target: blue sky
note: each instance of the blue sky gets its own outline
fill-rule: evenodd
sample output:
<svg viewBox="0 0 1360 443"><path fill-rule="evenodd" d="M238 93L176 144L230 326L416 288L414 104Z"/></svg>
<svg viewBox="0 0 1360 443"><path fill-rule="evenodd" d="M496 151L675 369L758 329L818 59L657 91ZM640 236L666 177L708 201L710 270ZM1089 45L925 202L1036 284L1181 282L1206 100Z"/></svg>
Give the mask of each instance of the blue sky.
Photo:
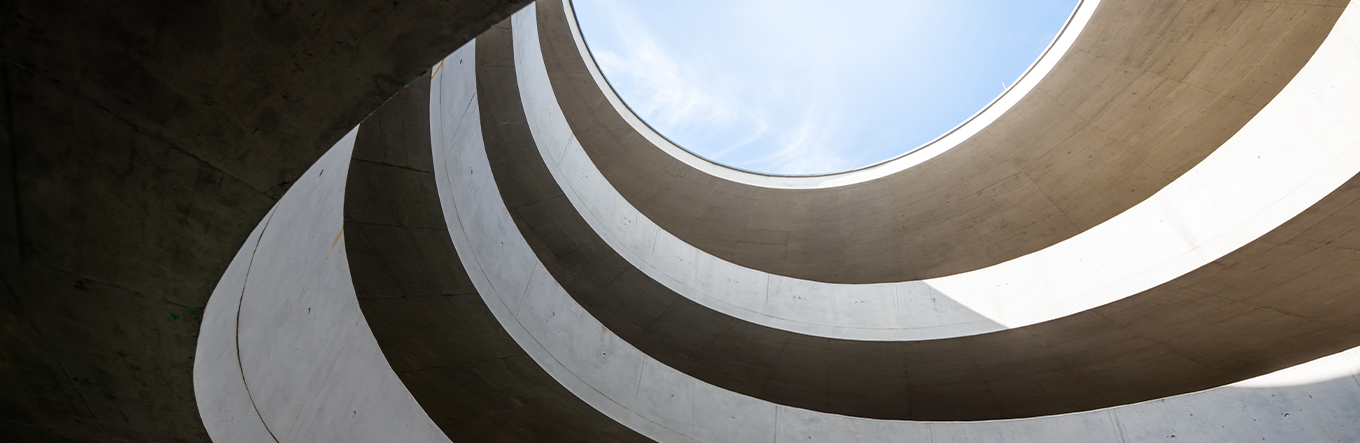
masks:
<svg viewBox="0 0 1360 443"><path fill-rule="evenodd" d="M932 140L972 116L1009 86L1047 47L1075 7L1076 0L911 0L836 2L804 0L574 0L574 5L583 33L600 68L625 102L655 129L684 148L706 158L741 169L774 174L815 174L845 171L893 158Z"/></svg>

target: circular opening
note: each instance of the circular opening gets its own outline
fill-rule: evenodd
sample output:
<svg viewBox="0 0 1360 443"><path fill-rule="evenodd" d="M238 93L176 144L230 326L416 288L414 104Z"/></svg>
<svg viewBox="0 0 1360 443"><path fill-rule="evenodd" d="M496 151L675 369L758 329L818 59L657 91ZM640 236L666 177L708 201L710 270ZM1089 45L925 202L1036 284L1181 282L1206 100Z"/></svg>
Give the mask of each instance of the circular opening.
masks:
<svg viewBox="0 0 1360 443"><path fill-rule="evenodd" d="M1078 0L980 0L967 2L891 1L829 5L824 2L722 2L710 0L654 2L631 2L620 0L574 0L573 5L581 33L604 77L624 102L654 130L696 156L736 169L768 175L819 175L854 170L896 158L930 143L984 109L1025 73L1045 51L1070 18Z"/></svg>

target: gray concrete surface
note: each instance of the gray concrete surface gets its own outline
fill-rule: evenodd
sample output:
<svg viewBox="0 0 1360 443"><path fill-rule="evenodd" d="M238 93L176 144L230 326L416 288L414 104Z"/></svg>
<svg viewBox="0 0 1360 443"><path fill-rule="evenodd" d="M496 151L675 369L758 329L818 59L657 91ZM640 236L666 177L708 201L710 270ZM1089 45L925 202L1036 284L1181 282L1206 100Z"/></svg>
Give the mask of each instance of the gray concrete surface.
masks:
<svg viewBox="0 0 1360 443"><path fill-rule="evenodd" d="M697 305L637 271L599 239L563 195L539 155L518 94L509 32L493 30L479 39L478 86L487 154L501 195L521 232L551 275L596 318L630 344L663 363L716 386L785 405L854 416L891 419L969 420L1023 417L1080 411L1163 397L1225 384L1359 345L1351 320L1354 310L1332 304L1327 312L1314 312L1282 283L1298 277L1290 269L1246 274L1216 272L1221 267L1302 264L1298 256L1278 255L1272 245L1309 243L1299 237L1300 230L1346 225L1354 184L1349 182L1300 216L1245 247L1195 271L1117 302L1035 325L969 337L918 342L864 342L811 337L747 323ZM1311 98L1326 90L1343 107L1354 94L1343 79L1360 70L1354 59L1356 47L1342 28L1308 70L1315 72L1290 94ZM1267 127L1296 124L1319 103L1289 99L1268 115ZM1306 261L1337 266L1351 261L1349 249L1317 245ZM1305 124L1302 136L1332 134L1352 153L1360 134L1313 130ZM1177 304L1178 316L1149 316L1149 307ZM1356 172L1352 167L1318 193L1325 195ZM1240 288L1262 288L1247 300ZM1213 290L1196 290L1196 286L1216 285ZM1285 346L1295 340L1308 345Z"/></svg>
<svg viewBox="0 0 1360 443"><path fill-rule="evenodd" d="M1029 419L960 423L869 420L816 412L775 404L717 388L660 363L603 326L553 278L519 230L509 228L514 217L503 202L482 137L482 126L450 110L458 118L444 118L449 108L482 111L472 87L443 89L435 86L432 116L436 127L435 158L440 193L453 242L487 306L528 354L560 383L608 415L658 441L1146 441L1176 438L1192 441L1302 440L1309 441L1348 441L1357 437L1355 410L1360 393L1354 350L1256 380L1254 384L1233 386L1098 411ZM436 85L449 85L449 81L436 78ZM487 126L498 129L514 126L508 124Z"/></svg>
<svg viewBox="0 0 1360 443"><path fill-rule="evenodd" d="M0 0L0 98L0 269L0 405L0 433L12 441L104 442L209 441L193 395L192 366L204 306L230 261L271 206L316 159L377 106L454 49L525 3L516 1L288 2L274 0L173 2L134 1Z"/></svg>
<svg viewBox="0 0 1360 443"><path fill-rule="evenodd" d="M1244 245L1299 214L1360 171L1360 162L1348 160L1360 137L1360 128L1333 122L1360 119L1360 112L1344 105L1349 99L1334 89L1322 100L1301 91L1280 93L1275 100L1289 102L1269 106L1210 155L1154 195L1101 224L1047 248L987 268L921 281L857 285L815 282L770 274L728 262L683 242L638 211L601 174L578 143L557 102L541 54L537 27L515 27L515 75L528 125L549 172L581 219L634 268L672 291L714 310L756 324L818 337L865 340L921 340L976 334L1035 324L1090 309L1144 291L1204 265ZM545 223L562 224L576 215L531 223L537 229ZM1309 63L1337 63L1337 56ZM1296 110L1320 110L1306 117ZM555 228L566 232L585 228Z"/></svg>
<svg viewBox="0 0 1360 443"><path fill-rule="evenodd" d="M289 191L257 228L253 243L244 246L210 299L197 352L194 383L203 421L214 441L270 441L363 442L378 441L449 442L408 391L388 363L361 312L350 275L343 228L346 179L357 128L331 148Z"/></svg>
<svg viewBox="0 0 1360 443"><path fill-rule="evenodd" d="M226 421L242 440L258 441L276 430L285 439L388 439L394 430L440 439L425 411L440 410L408 396L389 359L372 354L383 341L365 330L357 295L326 291L304 294L288 303L314 301L335 320L351 314L356 323L313 322L292 312L271 312L270 297L243 299L249 353L238 357L241 384L213 385L223 397L195 398L191 375L200 327L224 318L203 310L215 284L247 281L242 267L228 267L250 242L264 242L267 211L322 153L380 103L451 50L518 6L515 2L290 3L274 1L184 4L0 1L6 17L0 28L4 86L0 143L0 222L1 331L0 431L16 441L207 441L202 414ZM443 208L453 215L450 236L487 311L559 387L633 430L663 441L888 440L930 435L933 440L1106 439L1151 440L1175 435L1200 441L1252 439L1354 440L1354 392L1346 376L1292 388L1222 389L1104 411L1034 420L961 424L888 422L829 416L731 394L657 363L603 327L560 290L518 235L486 180L491 169L473 164L467 177L460 175L474 151L435 154ZM1302 308L1344 301L1350 287L1330 277L1353 266L1334 255L1347 246L1348 211L1314 209L1300 218L1332 218L1264 252L1260 244L1251 248L1266 261L1215 262L1189 290L1237 293L1249 307L1269 297L1261 288L1291 293ZM323 239L336 247L319 272L282 276L257 288L264 294L306 280L343 289L347 248L335 229L297 219L296 229L318 236L289 238L318 246L277 252L313 261ZM1247 13L1271 12L1239 23L1245 33L1257 23L1282 25L1301 5L1269 3L1186 2L1185 17L1221 6ZM471 146L481 138L479 118L437 124L437 146ZM1209 274L1241 274L1260 266L1292 268L1296 280L1237 279L1233 288ZM1286 327L1260 308L1225 321ZM1223 93L1256 101L1281 77ZM1251 75L1240 70L1204 70L1195 81L1210 83ZM1172 30L1198 48L1214 46L1193 37L1199 24L1188 18ZM552 428L531 416L505 414L497 425ZM289 392L333 392L332 404L315 404ZM317 366L340 361L336 379L317 383ZM1200 62L1191 58L1163 59L1171 72ZM1177 301L1146 306L1147 316L1180 307ZM244 386L266 386L249 410ZM1071 73L1098 79L1119 77L1117 70ZM456 404L471 415L495 409L494 405ZM1241 48L1230 45L1207 53L1233 59ZM472 99L448 90L434 95L461 104ZM386 405L358 411L343 417L347 404ZM1098 89L1065 91L1073 97L1119 91ZM229 362L232 353L216 348L204 356ZM1230 315L1234 310L1204 306L1205 312ZM1335 337L1299 339L1310 347ZM460 132L443 131L445 125L477 128ZM519 440L547 439L541 435L513 434ZM336 346L367 352L336 354ZM332 347L298 348L304 341ZM225 343L212 334L203 343Z"/></svg>
<svg viewBox="0 0 1360 443"><path fill-rule="evenodd" d="M631 442L648 440L596 411L552 380L501 328L474 288L455 252L440 206L431 156L429 79L422 79L387 102L359 127L346 188L344 241L358 303L389 364L433 421L447 435L459 442L543 441L566 442ZM473 82L471 56L474 47L470 44L441 63L449 79Z"/></svg>
<svg viewBox="0 0 1360 443"><path fill-rule="evenodd" d="M320 159L260 224L229 267L209 303L196 362L195 384L205 424L215 441L449 441L448 434L462 441L549 441L616 442L649 441L605 417L557 385L524 355L489 315L458 262L438 202L430 155L429 84L425 79L394 97ZM472 48L451 55L455 62Z"/></svg>
<svg viewBox="0 0 1360 443"><path fill-rule="evenodd" d="M560 1L539 4L550 20L540 29L549 73L557 96L579 142L612 185L642 213L679 238L721 259L770 273L825 282L875 283L940 277L985 267L1042 249L1099 224L1154 194L1221 145L1284 87L1327 34L1346 1L1295 4L1236 1L1101 2L1070 49L1062 57L1036 88L978 134L918 165L889 176L852 185L811 189L756 186L727 180L689 166L655 144L665 142L622 107L584 54Z"/></svg>

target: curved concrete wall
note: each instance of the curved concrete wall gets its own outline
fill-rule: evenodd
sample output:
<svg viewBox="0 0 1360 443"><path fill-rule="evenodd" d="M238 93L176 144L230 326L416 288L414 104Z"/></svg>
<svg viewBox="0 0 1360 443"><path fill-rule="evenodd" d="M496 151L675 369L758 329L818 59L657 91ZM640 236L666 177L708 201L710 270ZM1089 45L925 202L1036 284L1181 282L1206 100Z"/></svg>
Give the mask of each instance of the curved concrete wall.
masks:
<svg viewBox="0 0 1360 443"><path fill-rule="evenodd" d="M1048 46L1030 66L1000 95L966 120L939 137L896 157L849 171L822 174L776 175L753 172L730 167L702 157L669 141L634 114L613 89L595 63L577 23L572 2L563 4L572 31L578 46L586 56L590 73L603 88L606 96L624 118L659 148L692 168L729 181L760 187L779 189L818 189L852 185L882 178L915 166L946 151L983 131L1034 89L1053 69L1072 46L1087 24L1101 0L1078 0L1070 15Z"/></svg>
<svg viewBox="0 0 1360 443"><path fill-rule="evenodd" d="M381 103L452 51L530 1L526 0L285 2L271 1L6 0L0 33L0 199L0 355L0 440L82 442L210 442L195 398L193 372L203 310L232 259L273 205L327 150Z"/></svg>
<svg viewBox="0 0 1360 443"><path fill-rule="evenodd" d="M877 418L970 420L1047 415L1129 403L1220 385L1325 355L1356 344L1348 319L1355 312L1339 306L1328 312L1312 312L1290 298L1294 295L1278 283L1297 277L1288 270L1243 275L1216 273L1213 267L1199 269L1120 301L1031 326L963 338L917 342L862 342L811 337L743 322L698 305L629 268L583 223L567 224L578 218L546 171L521 108L510 49L499 43L500 53L479 52L479 73L484 127L492 169L515 222L552 275L598 319L625 340L667 365L723 388L788 405L828 412ZM1214 261L1217 266L1245 266L1296 261L1294 257L1277 255L1261 247L1294 241L1299 228L1347 224L1335 211L1352 203L1347 186L1311 208L1328 218L1299 217L1245 248ZM1346 72L1356 72L1354 44L1340 28L1312 77L1301 79L1300 96L1310 98L1319 90L1334 91ZM1307 259L1337 264L1351 261L1347 250L1323 246ZM1355 172L1339 161L1340 171L1312 195L1317 199ZM1147 307L1170 302L1180 305L1179 316L1148 317ZM1289 125L1309 100L1281 109L1291 116L1265 123ZM1331 159L1353 147L1356 133L1343 133ZM1289 337L1311 340L1310 348L1282 349L1278 345ZM1236 291L1245 287L1267 288L1245 302ZM1188 323L1182 319L1196 315L1226 324ZM1191 285L1217 284L1215 291L1196 291ZM1252 317L1272 321L1266 328L1249 323ZM1329 340L1312 340L1319 335L1330 335ZM1121 360L1137 364L1110 365Z"/></svg>
<svg viewBox="0 0 1360 443"><path fill-rule="evenodd" d="M661 364L600 324L551 275L524 237L509 227L514 221L495 182L488 151L505 147L478 144L480 138L466 130L455 136L443 135L435 142L436 174L441 177L440 191L453 240L470 276L489 307L510 333L556 380L611 417L658 441L898 441L919 440L942 441L1145 441L1172 437L1203 441L1275 438L1345 441L1356 436L1354 413L1360 384L1354 379L1356 365L1353 352L1333 357L1255 381L1258 386L1322 367L1333 374L1311 385L1244 388L1230 387L1105 410L1030 419L967 423L948 423L870 420L816 412L774 404L715 387ZM459 108L483 110L472 90L436 91L437 103L456 103ZM439 117L444 106L432 104L435 123L453 124ZM481 128L506 129L508 125L490 124ZM517 25L528 18L517 15Z"/></svg>
<svg viewBox="0 0 1360 443"><path fill-rule="evenodd" d="M649 440L604 416L561 387L532 362L486 310L456 256L443 216L431 167L429 80L419 80L388 101L323 157L258 226L220 282L206 315L195 379L203 419L215 441L449 441L445 434L466 441L640 442ZM472 54L473 44L451 55L450 79L472 82L471 65L457 66L458 59Z"/></svg>
<svg viewBox="0 0 1360 443"><path fill-rule="evenodd" d="M1172 438L1211 441L1269 438L1348 441L1360 436L1360 354L1355 350L1320 358L1360 345L1359 310L1349 299L1360 287L1348 270L1360 263L1349 233L1360 210L1360 179L1352 178L1354 135L1341 124L1352 118L1317 105L1343 106L1358 94L1342 87L1360 66L1357 14L1343 14L1316 56L1241 133L1268 146L1302 146L1313 166L1288 165L1310 179L1256 184L1257 214L1233 221L1259 231L1198 267L1182 264L1168 280L1120 300L1017 328L948 339L871 342L807 336L743 320L696 303L622 256L632 232L610 227L588 211L629 202L593 200L609 186L554 118L546 72L521 76L534 55L535 9L528 9L435 66L428 99L420 83L394 99L324 156L258 226L221 280L205 316L194 380L203 419L215 441L372 440L657 441L1146 441ZM694 274L695 285L724 285L724 271ZM1226 186L1222 176L1203 175L1204 186ZM1203 390L1269 372L1245 382ZM1225 202L1230 217L1242 208Z"/></svg>
<svg viewBox="0 0 1360 443"><path fill-rule="evenodd" d="M1335 122L1360 119L1360 110L1347 105L1360 95L1360 87L1331 79L1360 76L1360 66L1352 66L1348 48L1338 44L1318 54L1299 72L1296 83L1284 90L1215 152L1160 191L1116 217L1050 247L984 269L922 281L872 285L829 284L785 277L736 265L683 242L640 212L610 185L577 142L557 102L541 57L537 26L516 28L516 76L528 123L548 170L580 216L530 221L530 226L556 225L554 229L576 232L586 227L561 227L566 220L582 218L611 248L649 278L706 307L754 323L808 335L861 340L921 340L976 334L1035 324L1096 307L1154 287L1235 250L1300 213L1360 171L1360 128Z"/></svg>
<svg viewBox="0 0 1360 443"><path fill-rule="evenodd" d="M1204 158L1238 130L1285 86L1324 38L1342 9L1338 6L1243 2L1101 2L1067 53L1062 57L1037 87L976 135L907 170L863 183L820 189L777 189L730 181L693 168L656 146L667 142L644 126L614 97L584 50L569 13L556 1L539 4L547 19L541 30L547 67L557 97L579 142L615 189L662 228L690 244L725 260L779 275L837 283L875 283L939 277L982 268L1039 250L1095 226L1147 198Z"/></svg>
<svg viewBox="0 0 1360 443"><path fill-rule="evenodd" d="M304 174L263 220L228 269L205 309L195 366L194 385L201 416L210 436L217 442L252 441L382 441L449 442L407 390L387 362L361 312L350 277L342 226L345 184L356 133L351 131Z"/></svg>
<svg viewBox="0 0 1360 443"><path fill-rule="evenodd" d="M466 442L530 441L609 442L640 442L649 440L604 416L552 380L504 331L476 291L457 256L439 202L431 149L429 79L421 79L383 105L359 127L346 187L345 218L346 249L359 306L388 362L419 404L445 434ZM472 81L472 44L448 57L441 81ZM474 124L479 122L445 114L451 120Z"/></svg>

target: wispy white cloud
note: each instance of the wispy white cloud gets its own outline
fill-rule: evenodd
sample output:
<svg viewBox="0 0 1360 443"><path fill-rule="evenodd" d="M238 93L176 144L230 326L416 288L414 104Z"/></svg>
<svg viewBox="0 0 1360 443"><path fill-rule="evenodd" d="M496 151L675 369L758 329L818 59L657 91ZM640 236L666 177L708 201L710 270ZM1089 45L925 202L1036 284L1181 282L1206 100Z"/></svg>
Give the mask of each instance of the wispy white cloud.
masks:
<svg viewBox="0 0 1360 443"><path fill-rule="evenodd" d="M752 84L749 78L734 76L722 61L702 56L686 58L683 63L676 59L675 50L661 46L632 5L623 1L593 1L604 19L622 38L608 48L591 47L596 61L633 110L651 125L686 148L708 158L743 168L775 173L804 173L842 167L849 162L835 150L828 149L834 115L828 115L837 107L826 104L827 91L815 91L805 86L789 86L786 78ZM823 96L820 104L811 99L815 96ZM769 109L772 103L780 109Z"/></svg>
<svg viewBox="0 0 1360 443"><path fill-rule="evenodd" d="M978 60L994 62L1020 50L975 54L964 70L949 71L938 66L966 52L940 43L989 32L1010 40L1024 40L1002 24L1022 11L1040 10L1036 3L1072 3L1076 0L979 0L993 17L986 23L956 23L969 8L952 2L914 0L869 0L828 8L825 3L806 0L753 0L738 2L703 0L633 2L625 0L576 0L576 8L592 52L609 81L634 111L662 134L696 154L743 169L782 174L828 173L855 168L900 154L956 125L995 96L997 80ZM985 85L984 92L961 98L957 91L974 83ZM1047 43L1046 39L1028 56L1019 56L1018 70L1028 65ZM1002 81L1011 81L1016 73L1002 73ZM1062 12L1054 28L1067 16Z"/></svg>
<svg viewBox="0 0 1360 443"><path fill-rule="evenodd" d="M662 48L640 19L630 4L618 1L600 1L600 10L619 35L626 36L607 49L592 49L595 59L615 87L629 90L626 99L629 106L652 125L661 128L688 130L714 126L749 128L734 146L716 150L716 157L762 136L768 126L760 113L752 113L740 96L727 94L696 82L696 78L710 78L721 68L702 59L690 60L683 64L676 60L672 52ZM710 152L709 146L704 146L704 152Z"/></svg>
<svg viewBox="0 0 1360 443"><path fill-rule="evenodd" d="M811 103L801 109L797 120L790 121L797 126L788 126L772 138L777 141L768 153L748 159L744 162L757 167L763 171L779 174L805 174L811 172L836 171L852 167L844 149L839 149L835 139L839 136L839 121L840 114L834 106L827 104L819 106L815 103Z"/></svg>

